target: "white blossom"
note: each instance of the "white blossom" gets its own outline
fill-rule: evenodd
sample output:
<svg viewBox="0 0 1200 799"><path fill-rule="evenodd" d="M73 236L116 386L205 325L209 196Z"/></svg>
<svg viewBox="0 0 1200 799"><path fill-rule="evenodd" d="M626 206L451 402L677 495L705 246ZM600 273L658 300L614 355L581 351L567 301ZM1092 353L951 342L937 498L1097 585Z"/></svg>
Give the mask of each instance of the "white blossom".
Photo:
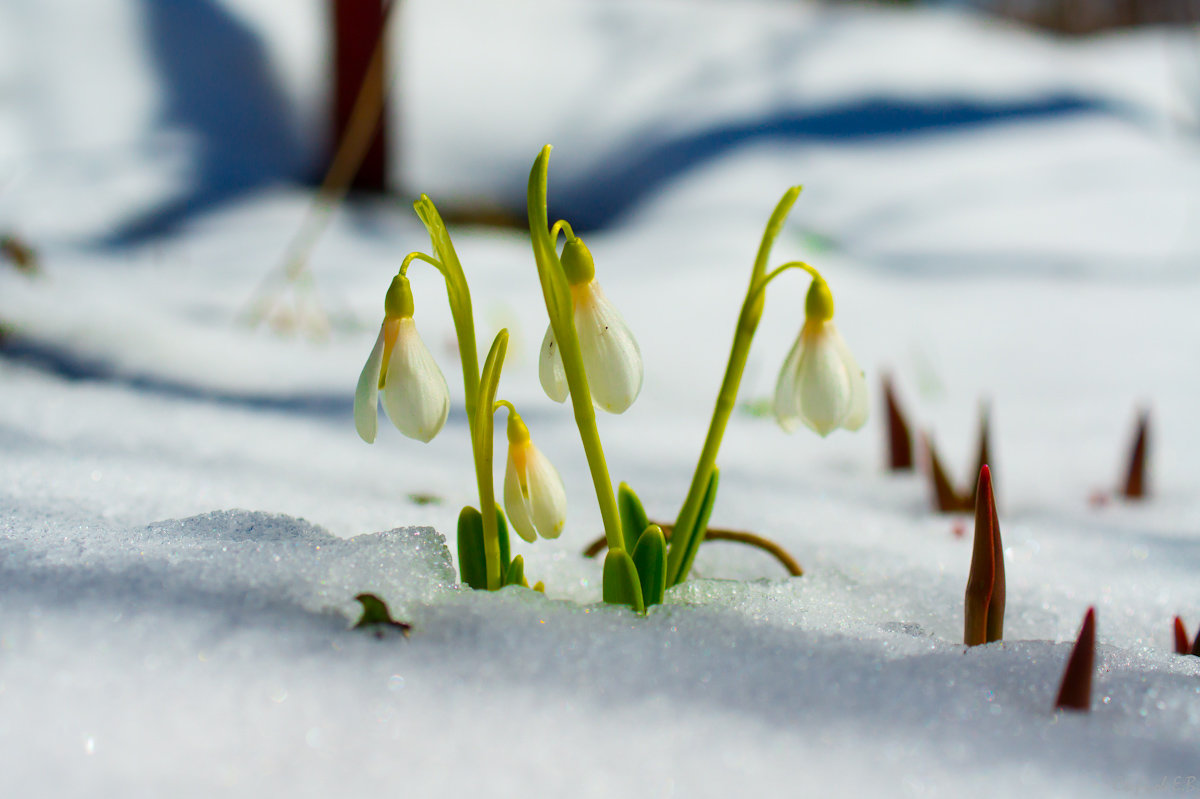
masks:
<svg viewBox="0 0 1200 799"><path fill-rule="evenodd" d="M531 543L540 535L545 538L558 538L565 524L566 510L566 494L561 478L553 465L528 438L516 441L510 436L504 486L504 505L512 526L522 538Z"/></svg>
<svg viewBox="0 0 1200 799"><path fill-rule="evenodd" d="M360 437L370 444L375 439L377 424L377 404L381 398L390 420L404 435L427 443L441 430L448 416L449 394L445 378L429 350L424 344L411 317L390 317L385 319L374 347L361 373L356 390L354 408L355 425Z"/></svg>
<svg viewBox="0 0 1200 799"><path fill-rule="evenodd" d="M832 321L808 317L781 370L775 392L774 411L779 424L789 432L794 429L798 419L823 437L839 427L849 430L857 430L866 422L868 412L865 377Z"/></svg>
<svg viewBox="0 0 1200 799"><path fill-rule="evenodd" d="M622 413L630 407L640 392L643 381L643 363L638 345L625 321L604 294L597 282L593 279L571 287L574 323L577 331L585 373L593 401L600 408L614 414ZM568 397L568 389L559 348L550 327L543 341L539 363L539 377L544 390L551 399L561 402Z"/></svg>

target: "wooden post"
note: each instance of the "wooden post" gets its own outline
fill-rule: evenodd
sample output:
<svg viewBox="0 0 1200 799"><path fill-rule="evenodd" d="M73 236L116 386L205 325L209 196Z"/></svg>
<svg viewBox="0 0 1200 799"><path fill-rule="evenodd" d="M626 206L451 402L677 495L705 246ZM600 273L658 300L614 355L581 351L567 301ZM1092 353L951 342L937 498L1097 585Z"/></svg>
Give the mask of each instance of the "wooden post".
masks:
<svg viewBox="0 0 1200 799"><path fill-rule="evenodd" d="M333 55L334 71L334 125L329 160L330 164L348 129L354 108L364 84L370 62L384 32L385 0L332 0L334 38ZM386 190L387 161L386 142L386 79L366 88L376 96L367 99L372 107L380 109L379 120L364 159L351 184L358 191L381 192Z"/></svg>

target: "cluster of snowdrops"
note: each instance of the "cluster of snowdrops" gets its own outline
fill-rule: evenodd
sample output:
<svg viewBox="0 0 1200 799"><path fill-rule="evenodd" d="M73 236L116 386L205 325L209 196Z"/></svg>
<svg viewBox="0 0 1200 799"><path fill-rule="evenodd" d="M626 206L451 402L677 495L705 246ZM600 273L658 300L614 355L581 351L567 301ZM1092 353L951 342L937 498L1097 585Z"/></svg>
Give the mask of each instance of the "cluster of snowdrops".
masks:
<svg viewBox="0 0 1200 799"><path fill-rule="evenodd" d="M797 269L811 276L802 328L781 369L774 397L774 414L786 431L802 423L823 436L840 427L855 431L867 421L867 402L864 376L833 323L834 302L828 284L814 268L798 260L767 270L771 247L801 189L794 186L784 194L767 224L754 264L710 426L686 497L668 537L660 526L649 522L635 492L624 484L614 491L596 425L595 408L620 414L635 402L643 382L642 358L631 330L600 288L591 254L566 220L548 223L546 196L550 147L545 146L532 167L527 196L531 242L549 319L539 358L539 379L548 397L560 403L570 399L599 504L608 550L603 569L604 602L627 605L639 611L663 601L664 590L686 579L706 529L716 495L719 474L716 461L722 437L735 404L750 345L764 308L766 289L780 274ZM508 524L526 541L559 536L566 521L566 494L558 471L536 447L515 406L496 395L508 342L507 330L499 331L480 367L469 287L448 232L433 202L423 195L413 206L431 236L433 254L409 253L386 293L383 325L357 385L353 415L359 435L370 444L377 432L377 406L381 401L391 422L407 437L428 442L442 429L449 411L448 383L413 322L414 299L406 270L417 261L436 268L444 277L461 358L465 399L480 506L463 508L457 525L460 578L474 588L493 590L509 585L527 585L522 557L510 555ZM495 413L506 410L508 447L503 492L504 514L497 505L492 475Z"/></svg>

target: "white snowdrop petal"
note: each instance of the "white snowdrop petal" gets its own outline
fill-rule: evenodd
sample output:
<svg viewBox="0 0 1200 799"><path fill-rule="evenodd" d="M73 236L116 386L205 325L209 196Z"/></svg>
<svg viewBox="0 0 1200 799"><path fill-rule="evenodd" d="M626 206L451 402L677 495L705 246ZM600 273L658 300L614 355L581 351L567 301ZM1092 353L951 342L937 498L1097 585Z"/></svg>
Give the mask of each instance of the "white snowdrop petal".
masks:
<svg viewBox="0 0 1200 799"><path fill-rule="evenodd" d="M866 423L869 413L869 406L865 376L842 337L834 330L835 342L839 352L850 383L851 395L850 407L845 417L841 422L841 427L850 431L858 430Z"/></svg>
<svg viewBox="0 0 1200 799"><path fill-rule="evenodd" d="M825 436L837 428L851 408L851 384L839 351L829 332L826 328L809 338L807 350L801 361L796 380L796 389L802 421L819 434Z"/></svg>
<svg viewBox="0 0 1200 799"><path fill-rule="evenodd" d="M797 407L796 378L804 351L804 339L803 332L797 338L784 362L777 381L774 398L774 413L777 421L784 430L789 433L796 429L799 419L799 408Z"/></svg>
<svg viewBox="0 0 1200 799"><path fill-rule="evenodd" d="M557 538L561 533L565 524L566 508L566 494L561 478L553 465L534 445L529 444L526 456L526 473L530 489L531 511L532 520L537 533L547 539Z"/></svg>
<svg viewBox="0 0 1200 799"><path fill-rule="evenodd" d="M536 539L536 534L530 512L529 502L521 490L520 483L520 477L514 459L511 445L510 445L504 482L504 503L510 525L526 542L533 543Z"/></svg>
<svg viewBox="0 0 1200 799"><path fill-rule="evenodd" d="M378 387L384 347L384 331L382 325L380 333L360 375L355 393L354 406L354 419L357 432L366 443L373 443L377 432Z"/></svg>
<svg viewBox="0 0 1200 799"><path fill-rule="evenodd" d="M399 324L399 332L388 363L382 394L382 400L390 420L404 435L427 443L441 430L448 416L449 394L445 378L433 357L421 339L411 318L403 318Z"/></svg>
<svg viewBox="0 0 1200 799"><path fill-rule="evenodd" d="M539 359L539 378L543 389L549 398L557 402L564 402L569 395L569 391L562 360L553 332L552 327L548 326L541 348Z"/></svg>
<svg viewBox="0 0 1200 799"><path fill-rule="evenodd" d="M584 366L594 403L609 413L621 413L630 407L640 392L643 381L643 363L637 343L627 325L613 305L609 302L594 279L585 286L574 310L574 318L578 334Z"/></svg>

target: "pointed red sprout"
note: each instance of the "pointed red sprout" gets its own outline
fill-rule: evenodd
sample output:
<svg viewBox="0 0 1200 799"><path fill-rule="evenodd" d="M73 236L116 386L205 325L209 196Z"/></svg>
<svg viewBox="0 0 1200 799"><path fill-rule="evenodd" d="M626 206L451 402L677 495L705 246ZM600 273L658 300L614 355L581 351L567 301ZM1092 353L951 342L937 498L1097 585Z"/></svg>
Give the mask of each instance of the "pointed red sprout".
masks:
<svg viewBox="0 0 1200 799"><path fill-rule="evenodd" d="M1174 620L1174 644L1176 654L1186 655L1191 653L1192 646L1183 621L1180 616L1176 616Z"/></svg>
<svg viewBox="0 0 1200 799"><path fill-rule="evenodd" d="M994 572L992 594L988 605L987 622L987 642L1002 641L1004 616L1006 601L1006 577L1001 532L995 502L990 470L986 462L981 468L976 491L982 500L986 495L986 504L990 511L990 529L993 548L993 568Z"/></svg>
<svg viewBox="0 0 1200 799"><path fill-rule="evenodd" d="M887 417L887 431L889 471L911 471L914 466L911 431L897 401L890 375L883 376L883 393L885 401Z"/></svg>
<svg viewBox="0 0 1200 799"><path fill-rule="evenodd" d="M1094 670L1095 646L1095 607L1088 608L1077 640L1068 659L1055 705L1056 709L1067 709L1085 712L1090 711L1092 678Z"/></svg>
<svg viewBox="0 0 1200 799"><path fill-rule="evenodd" d="M1139 413L1138 423L1133 446L1130 453L1129 464L1122 493L1123 497L1127 499L1142 499L1148 494L1147 476L1149 412L1144 410Z"/></svg>
<svg viewBox="0 0 1200 799"><path fill-rule="evenodd" d="M939 512L946 513L970 511L974 506L970 496L960 495L951 483L942 464L931 438L928 434L922 434L922 440L932 489L934 510Z"/></svg>
<svg viewBox="0 0 1200 799"><path fill-rule="evenodd" d="M976 492L974 545L965 595L964 642L969 647L1002 639L1005 598L1005 576L999 526L991 483L990 471L986 464L980 470Z"/></svg>
<svg viewBox="0 0 1200 799"><path fill-rule="evenodd" d="M976 465L974 474L978 475L985 465L990 465L991 461L990 448L990 408L985 401L980 407L980 423ZM971 506L975 505L979 484L976 482L970 498Z"/></svg>

